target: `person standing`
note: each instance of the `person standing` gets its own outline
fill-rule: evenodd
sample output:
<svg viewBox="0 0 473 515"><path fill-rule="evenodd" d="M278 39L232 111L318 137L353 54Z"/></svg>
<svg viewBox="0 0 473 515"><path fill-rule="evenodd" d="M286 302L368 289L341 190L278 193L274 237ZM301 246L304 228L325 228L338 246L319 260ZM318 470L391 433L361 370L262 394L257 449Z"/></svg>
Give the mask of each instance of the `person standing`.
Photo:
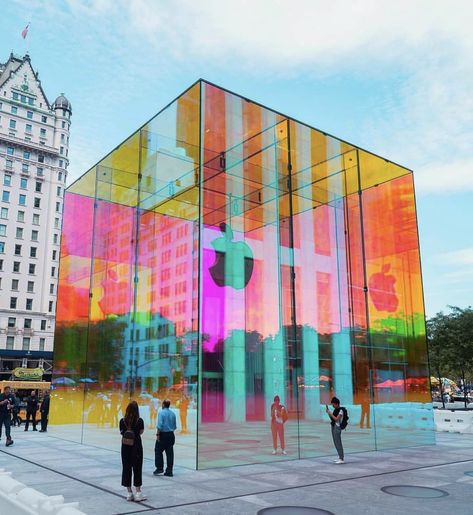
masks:
<svg viewBox="0 0 473 515"><path fill-rule="evenodd" d="M30 396L28 396L26 403L27 403L26 410L26 422L24 431L28 431L30 418L32 419L33 431L37 431L36 427L37 423L36 419L36 415L38 408L38 399L36 395L36 391L32 389Z"/></svg>
<svg viewBox="0 0 473 515"><path fill-rule="evenodd" d="M279 437L280 446L283 455L286 455L285 444L284 425L288 418L287 411L284 405L280 404L280 398L277 394L272 401L274 401L271 407L271 429L273 445L273 449L272 454L275 455L277 454L277 442Z"/></svg>
<svg viewBox="0 0 473 515"><path fill-rule="evenodd" d="M41 419L41 430L38 432L47 432L48 418L49 414L50 400L50 395L49 390L47 390L43 399L40 407Z"/></svg>
<svg viewBox="0 0 473 515"><path fill-rule="evenodd" d="M10 427L11 425L11 416L10 411L14 404L14 397L11 393L11 390L9 386L6 386L3 393L0 396L0 436L2 429L3 425L5 426L6 442L6 446L10 446L14 443L11 437Z"/></svg>
<svg viewBox="0 0 473 515"><path fill-rule="evenodd" d="M361 395L361 409L360 424L360 428L364 428L366 426L367 429L370 429L370 396L369 389L365 389Z"/></svg>
<svg viewBox="0 0 473 515"><path fill-rule="evenodd" d="M131 401L126 408L125 415L119 422L119 429L122 436L121 454L122 464L122 478L121 485L127 488L127 501L133 501L140 502L146 499L141 490L142 484L143 451L141 436L144 431L144 424L143 420L139 415L139 408L136 401ZM134 493L131 487L132 483L132 475L136 493Z"/></svg>
<svg viewBox="0 0 473 515"><path fill-rule="evenodd" d="M342 443L341 434L344 427L346 427L346 424L344 424L344 417L346 413L344 409L340 407L340 401L337 397L333 397L331 401L332 407L334 408L333 413L326 405L326 412L329 416L331 421L331 429L333 441L338 454L338 459L333 463L340 464L344 464L344 451Z"/></svg>
<svg viewBox="0 0 473 515"><path fill-rule="evenodd" d="M12 409L12 416L13 414L12 420L13 426L18 426L19 428L21 424L21 420L19 416L20 410L20 399L17 391L15 395L14 393L14 405Z"/></svg>
<svg viewBox="0 0 473 515"><path fill-rule="evenodd" d="M175 437L174 432L176 429L176 416L173 411L170 410L170 400L164 400L162 404L162 410L160 410L158 414L157 431L155 447L155 463L156 469L153 474L158 475L164 472L164 476L173 477L174 454L173 447L175 443ZM166 455L166 471L164 471L163 451Z"/></svg>

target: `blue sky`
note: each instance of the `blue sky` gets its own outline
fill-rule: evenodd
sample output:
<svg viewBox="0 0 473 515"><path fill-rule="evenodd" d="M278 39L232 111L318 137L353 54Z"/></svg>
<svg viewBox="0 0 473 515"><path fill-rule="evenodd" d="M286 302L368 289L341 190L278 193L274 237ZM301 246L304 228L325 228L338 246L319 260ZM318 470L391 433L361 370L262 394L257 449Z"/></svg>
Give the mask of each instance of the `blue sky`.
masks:
<svg viewBox="0 0 473 515"><path fill-rule="evenodd" d="M462 306L473 304L473 153L473 33L470 22L473 17L473 2L429 0L375 0L326 2L317 0L244 0L234 1L200 0L12 0L0 3L0 60L6 60L10 51L22 54L28 49L50 100L63 91L73 104L70 179L78 176L200 76L414 169L416 181L427 315L431 315L450 304ZM19 35L28 21L32 23L25 43Z"/></svg>

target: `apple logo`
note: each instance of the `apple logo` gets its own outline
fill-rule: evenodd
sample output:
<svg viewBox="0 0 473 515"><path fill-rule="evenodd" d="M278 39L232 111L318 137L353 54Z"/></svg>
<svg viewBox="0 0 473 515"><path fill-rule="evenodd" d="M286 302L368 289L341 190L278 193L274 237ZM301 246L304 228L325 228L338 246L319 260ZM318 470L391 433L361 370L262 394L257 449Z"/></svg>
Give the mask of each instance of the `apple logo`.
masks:
<svg viewBox="0 0 473 515"><path fill-rule="evenodd" d="M253 272L254 264L253 254L250 247L244 242L238 241L233 241L233 232L230 226L225 223L220 223L220 229L224 236L215 239L211 243L216 255L215 262L209 269L210 274L216 285L220 287L229 286L235 289L244 289L250 281Z"/></svg>
<svg viewBox="0 0 473 515"><path fill-rule="evenodd" d="M397 310L399 303L395 288L396 279L394 275L388 273L392 265L386 264L382 266L381 272L374 273L369 280L369 290L372 302L378 311L394 312Z"/></svg>

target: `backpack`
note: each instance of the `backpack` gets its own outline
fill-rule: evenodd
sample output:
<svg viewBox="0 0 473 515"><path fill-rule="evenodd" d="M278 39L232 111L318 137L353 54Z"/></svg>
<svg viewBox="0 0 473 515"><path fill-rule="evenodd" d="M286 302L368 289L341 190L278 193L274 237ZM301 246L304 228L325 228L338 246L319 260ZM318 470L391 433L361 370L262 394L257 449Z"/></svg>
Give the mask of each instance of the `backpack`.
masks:
<svg viewBox="0 0 473 515"><path fill-rule="evenodd" d="M126 446L134 446L135 440L135 434L133 430L132 430L128 427L125 431L122 436L122 444Z"/></svg>
<svg viewBox="0 0 473 515"><path fill-rule="evenodd" d="M340 427L343 431L347 427L349 418L347 409L344 407L339 408L341 409L343 413L343 417L342 421L340 425Z"/></svg>

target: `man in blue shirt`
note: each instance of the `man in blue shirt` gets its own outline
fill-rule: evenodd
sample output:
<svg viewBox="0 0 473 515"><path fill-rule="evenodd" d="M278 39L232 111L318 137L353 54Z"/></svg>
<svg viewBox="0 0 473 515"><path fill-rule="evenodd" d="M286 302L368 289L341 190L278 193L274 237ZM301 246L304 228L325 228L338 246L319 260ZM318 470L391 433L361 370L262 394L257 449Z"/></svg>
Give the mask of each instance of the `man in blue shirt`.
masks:
<svg viewBox="0 0 473 515"><path fill-rule="evenodd" d="M155 447L155 463L156 469L153 474L158 475L164 473L165 476L172 477L173 475L173 471L174 455L173 448L175 441L174 431L176 430L176 416L170 409L170 400L164 400L162 404L162 409L158 412L157 433ZM166 471L164 471L163 452L166 452Z"/></svg>

